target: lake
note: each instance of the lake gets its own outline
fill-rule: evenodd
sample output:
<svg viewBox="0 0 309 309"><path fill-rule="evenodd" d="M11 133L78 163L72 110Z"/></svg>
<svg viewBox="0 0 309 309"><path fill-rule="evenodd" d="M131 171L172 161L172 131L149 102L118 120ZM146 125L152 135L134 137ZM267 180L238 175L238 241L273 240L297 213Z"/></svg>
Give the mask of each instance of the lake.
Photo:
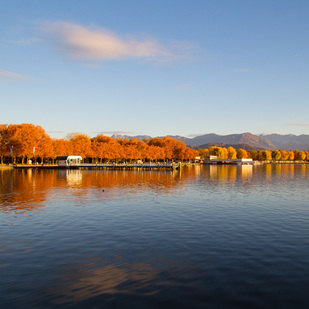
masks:
<svg viewBox="0 0 309 309"><path fill-rule="evenodd" d="M267 165L252 166L205 166L185 167L179 171L124 171L102 170L0 170L0 270L0 308L7 308L309 308L309 165Z"/></svg>

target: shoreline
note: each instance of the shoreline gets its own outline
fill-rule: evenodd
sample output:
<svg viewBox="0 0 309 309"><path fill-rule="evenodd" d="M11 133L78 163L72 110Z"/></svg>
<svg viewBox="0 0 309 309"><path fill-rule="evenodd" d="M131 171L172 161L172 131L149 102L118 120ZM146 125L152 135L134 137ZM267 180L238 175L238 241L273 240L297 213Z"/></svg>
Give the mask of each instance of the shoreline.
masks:
<svg viewBox="0 0 309 309"><path fill-rule="evenodd" d="M0 163L0 170L13 169L14 169L14 166L12 165L1 165Z"/></svg>
<svg viewBox="0 0 309 309"><path fill-rule="evenodd" d="M26 164L22 165L22 164L15 165L11 164L9 165L5 164L1 165L0 163L0 170L24 169L134 169L138 170L143 169L160 169L164 166L158 168L158 166L154 167L147 167L137 166L133 164L130 167L130 164L121 166L105 166L102 164L103 166L98 165L98 166L94 165L90 166L85 165L77 166L60 166L55 164L45 165L30 165ZM256 165L270 164L273 165L308 165L309 163L308 161L254 161L253 166ZM197 163L188 165L190 164L181 164L182 167L188 166L205 165L236 165L231 163L221 164ZM170 169L166 167L162 169Z"/></svg>

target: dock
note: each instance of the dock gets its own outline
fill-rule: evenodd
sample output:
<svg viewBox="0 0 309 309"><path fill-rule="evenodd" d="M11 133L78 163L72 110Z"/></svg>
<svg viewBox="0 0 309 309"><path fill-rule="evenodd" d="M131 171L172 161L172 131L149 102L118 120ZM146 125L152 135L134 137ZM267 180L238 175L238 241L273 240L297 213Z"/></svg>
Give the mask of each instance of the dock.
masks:
<svg viewBox="0 0 309 309"><path fill-rule="evenodd" d="M81 169L79 170L85 169L92 170L90 169L121 170L176 170L180 169L181 165L180 163L82 163L78 164L70 164L65 166L53 165L17 165L13 168L20 169L32 169L30 168L37 169Z"/></svg>

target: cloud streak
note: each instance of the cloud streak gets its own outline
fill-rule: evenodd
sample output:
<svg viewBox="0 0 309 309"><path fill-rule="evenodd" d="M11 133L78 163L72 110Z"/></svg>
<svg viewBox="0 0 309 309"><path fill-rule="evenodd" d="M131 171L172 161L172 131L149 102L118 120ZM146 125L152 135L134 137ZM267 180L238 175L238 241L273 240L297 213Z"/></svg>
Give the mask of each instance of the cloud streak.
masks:
<svg viewBox="0 0 309 309"><path fill-rule="evenodd" d="M206 133L199 133L195 134L190 134L185 137L189 138L194 138L195 137L204 135Z"/></svg>
<svg viewBox="0 0 309 309"><path fill-rule="evenodd" d="M5 71L1 71L0 69L0 79L23 79L24 77L23 75L10 72Z"/></svg>
<svg viewBox="0 0 309 309"><path fill-rule="evenodd" d="M63 54L76 60L121 60L130 58L134 58L153 61L168 61L175 60L178 56L165 46L154 39L138 39L131 37L124 37L102 28L92 26L88 27L73 23L59 21L57 22L47 22L40 25L40 30L47 39L51 41L54 46Z"/></svg>
<svg viewBox="0 0 309 309"><path fill-rule="evenodd" d="M130 135L135 134L134 132L124 131L101 131L97 132L92 132L95 133L106 134L111 135L115 134Z"/></svg>
<svg viewBox="0 0 309 309"><path fill-rule="evenodd" d="M47 131L47 133L52 134L61 134L66 132L64 131Z"/></svg>
<svg viewBox="0 0 309 309"><path fill-rule="evenodd" d="M309 123L288 123L289 126L309 126Z"/></svg>

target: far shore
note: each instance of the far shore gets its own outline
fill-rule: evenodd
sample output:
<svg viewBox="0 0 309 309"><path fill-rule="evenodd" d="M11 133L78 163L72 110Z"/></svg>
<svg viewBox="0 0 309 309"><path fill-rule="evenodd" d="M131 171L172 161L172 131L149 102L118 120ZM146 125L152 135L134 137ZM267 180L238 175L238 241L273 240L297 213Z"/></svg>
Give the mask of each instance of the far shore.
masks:
<svg viewBox="0 0 309 309"><path fill-rule="evenodd" d="M43 164L45 165L38 164L40 165L34 164L0 164L0 170L7 170L17 168L42 168L46 169L50 168L53 169L58 167L58 164ZM269 164L288 165L297 164L297 165L301 164L305 164L305 165L309 164L309 161L292 160L286 161L280 161L267 160L263 161L254 161L254 165L265 164ZM206 164L202 162L198 163L190 164L191 165L200 165L198 164L208 165L210 165L206 163ZM183 166L184 166L188 165L184 163ZM229 164L227 165L231 165L233 164Z"/></svg>

